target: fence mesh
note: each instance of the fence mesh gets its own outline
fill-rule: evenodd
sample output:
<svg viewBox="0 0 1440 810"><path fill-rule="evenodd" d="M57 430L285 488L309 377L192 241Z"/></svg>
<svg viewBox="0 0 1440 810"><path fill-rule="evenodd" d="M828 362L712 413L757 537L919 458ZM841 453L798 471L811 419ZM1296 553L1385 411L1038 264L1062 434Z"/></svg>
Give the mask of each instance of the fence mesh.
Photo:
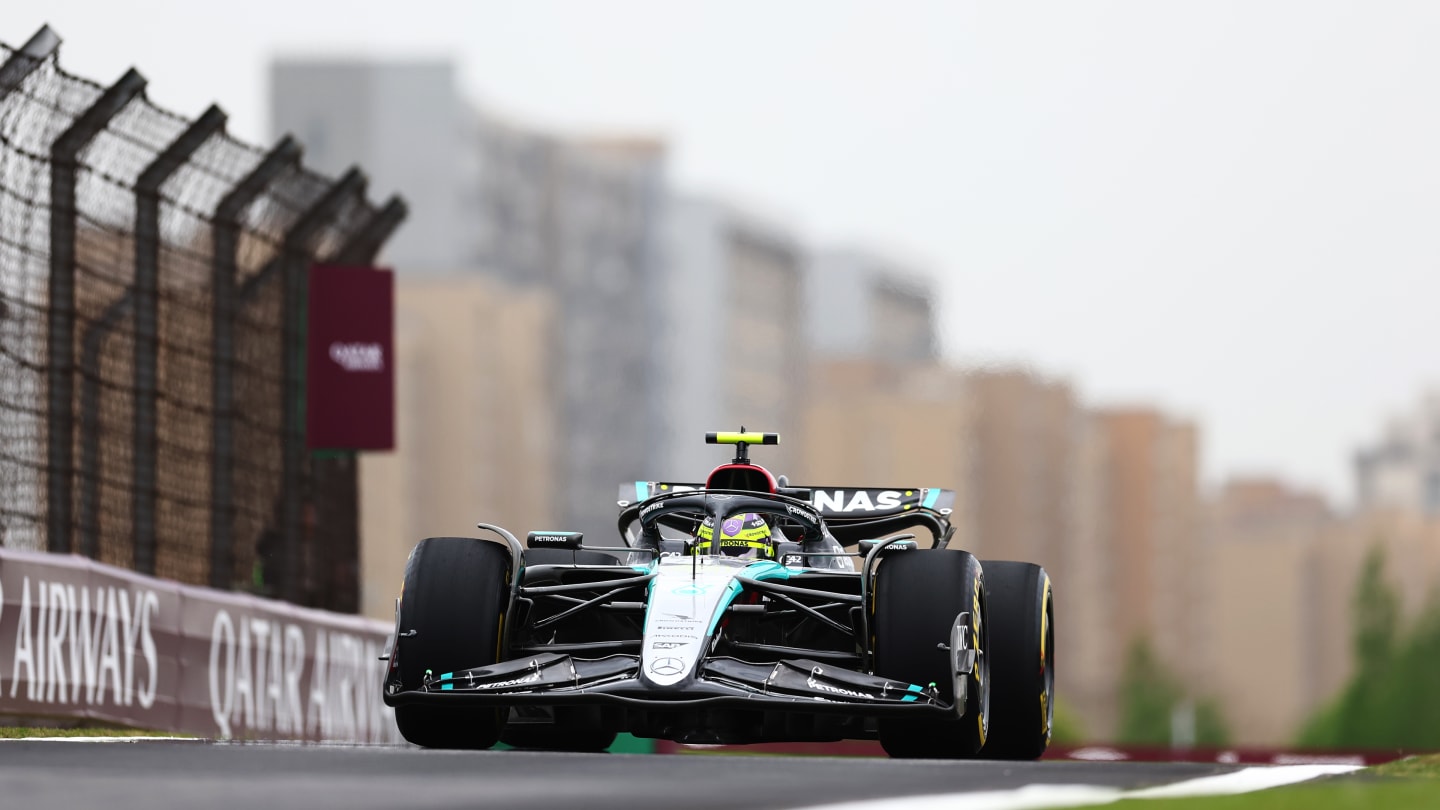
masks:
<svg viewBox="0 0 1440 810"><path fill-rule="evenodd" d="M150 390L135 350L148 346L139 309L137 278L137 181L193 123L137 95L78 152L73 221L51 204L52 146L106 91L100 84L64 72L53 53L0 97L0 540L6 548L78 552L122 567L136 567L145 504L153 504L153 573L182 582L253 590L331 609L354 610L355 605L356 493L353 458L304 460L300 483L298 571L282 571L286 449L304 445L285 381L287 266L325 260L361 234L376 211L360 194L345 200L298 255L285 253L285 235L333 189L334 181L293 164L268 183L240 215L234 265L233 350L228 358L216 351L216 286L215 219L220 202L262 163L266 152L220 132L209 137L160 185L152 446L137 431L137 393ZM52 245L57 233L74 240L74 357L52 356ZM68 466L53 463L57 415L49 400L55 371L73 375L73 435L57 443L70 452ZM234 437L229 493L217 488L215 435L220 424L229 425ZM226 566L211 570L218 526L230 528ZM233 407L217 408L216 380L222 368L232 379ZM56 481L69 481L70 503L47 503ZM0 65L25 57L0 44ZM153 492L143 484L150 476L145 447L153 447ZM47 532L53 514L69 518Z"/></svg>

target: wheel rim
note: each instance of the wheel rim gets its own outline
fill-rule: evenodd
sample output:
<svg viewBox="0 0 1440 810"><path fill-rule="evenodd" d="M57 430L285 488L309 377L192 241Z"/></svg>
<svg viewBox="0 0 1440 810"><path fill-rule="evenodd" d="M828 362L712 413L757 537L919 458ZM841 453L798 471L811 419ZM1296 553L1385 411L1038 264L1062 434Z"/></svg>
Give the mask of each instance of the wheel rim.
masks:
<svg viewBox="0 0 1440 810"><path fill-rule="evenodd" d="M988 736L991 680L989 676L989 658L986 652L989 648L988 640L989 629L982 589L982 597L979 610L980 617L978 622L979 640L977 645L976 668L979 691L979 705L978 720L980 739L982 746Z"/></svg>
<svg viewBox="0 0 1440 810"><path fill-rule="evenodd" d="M1053 601L1047 577L1045 585L1043 618L1044 626L1042 637L1043 650L1042 657L1043 679L1043 691L1041 698L1044 704L1044 723L1043 736L1047 744L1053 732L1054 701L1054 636Z"/></svg>

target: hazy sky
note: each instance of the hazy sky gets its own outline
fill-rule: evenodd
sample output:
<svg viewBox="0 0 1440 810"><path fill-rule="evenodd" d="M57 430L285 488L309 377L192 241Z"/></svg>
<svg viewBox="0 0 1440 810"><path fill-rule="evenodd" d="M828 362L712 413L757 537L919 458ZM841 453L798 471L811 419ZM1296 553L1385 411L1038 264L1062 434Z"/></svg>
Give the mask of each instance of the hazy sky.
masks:
<svg viewBox="0 0 1440 810"><path fill-rule="evenodd" d="M1440 228L1440 2L1292 2L742 2L490 2L249 0L245 3L58 1L6 8L0 39L16 45L47 20L65 37L62 65L106 82L134 63L151 81L151 99L190 114L216 99L230 112L232 132L259 140L265 133L265 68L272 55L452 56L461 65L467 92L478 102L542 126L660 134L673 144L672 178L683 188L719 193L776 215L814 243L849 242L909 257L940 281L946 353L969 362L1021 361L1070 380L1094 404L1154 402L1204 425L1206 477L1274 471L1346 498L1351 451L1440 376L1440 277L1434 272Z"/></svg>

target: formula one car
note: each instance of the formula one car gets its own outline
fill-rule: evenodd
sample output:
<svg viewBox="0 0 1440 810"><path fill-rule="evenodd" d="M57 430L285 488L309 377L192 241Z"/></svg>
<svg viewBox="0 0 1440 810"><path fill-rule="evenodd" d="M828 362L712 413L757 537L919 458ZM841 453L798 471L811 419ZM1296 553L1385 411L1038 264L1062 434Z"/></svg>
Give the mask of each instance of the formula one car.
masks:
<svg viewBox="0 0 1440 810"><path fill-rule="evenodd" d="M574 532L530 532L527 547L503 527L477 524L499 539L443 537L420 541L407 564L382 693L407 741L431 748L487 748L499 741L521 748L603 751L620 732L687 743L739 743L876 739L894 757L1034 759L1048 746L1054 701L1054 621L1050 579L1039 565L981 560L950 547L954 491L931 488L792 487L749 459L748 447L778 444L778 435L742 432L707 434L707 443L734 445L735 457L698 484L641 481L621 487L618 544L591 546ZM916 533L928 536L930 548L919 548Z"/></svg>

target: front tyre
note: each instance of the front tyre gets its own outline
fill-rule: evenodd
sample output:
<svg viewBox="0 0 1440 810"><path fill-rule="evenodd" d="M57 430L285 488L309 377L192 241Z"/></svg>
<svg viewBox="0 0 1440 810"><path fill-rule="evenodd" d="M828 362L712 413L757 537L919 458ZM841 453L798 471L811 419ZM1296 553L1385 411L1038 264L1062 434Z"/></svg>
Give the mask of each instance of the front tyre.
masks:
<svg viewBox="0 0 1440 810"><path fill-rule="evenodd" d="M1048 747L1053 723L1054 696L1054 621L1052 592L1049 578L1042 567L1030 563L984 561L991 625L992 632L990 666L993 683L991 699L992 730L981 755L988 759L1031 760L1039 758Z"/></svg>
<svg viewBox="0 0 1440 810"><path fill-rule="evenodd" d="M925 687L933 683L947 702L956 699L950 654L947 650L954 625L960 613L971 613L971 646L978 651L975 666L966 679L964 714L954 719L924 721L883 719L880 725L880 743L889 756L899 758L961 758L975 756L985 744L989 724L988 623L985 575L978 560L965 551L937 550L902 551L887 555L877 566L874 595L875 674Z"/></svg>
<svg viewBox="0 0 1440 810"><path fill-rule="evenodd" d="M441 537L422 540L413 550L407 563L398 620L398 631L407 635L397 638L396 652L402 690L419 689L427 670L437 674L496 664L509 592L507 585L511 567L510 551L495 543L471 538ZM395 708L396 723L404 739L417 745L434 748L484 749L493 746L499 737L500 715L493 709L404 704Z"/></svg>

